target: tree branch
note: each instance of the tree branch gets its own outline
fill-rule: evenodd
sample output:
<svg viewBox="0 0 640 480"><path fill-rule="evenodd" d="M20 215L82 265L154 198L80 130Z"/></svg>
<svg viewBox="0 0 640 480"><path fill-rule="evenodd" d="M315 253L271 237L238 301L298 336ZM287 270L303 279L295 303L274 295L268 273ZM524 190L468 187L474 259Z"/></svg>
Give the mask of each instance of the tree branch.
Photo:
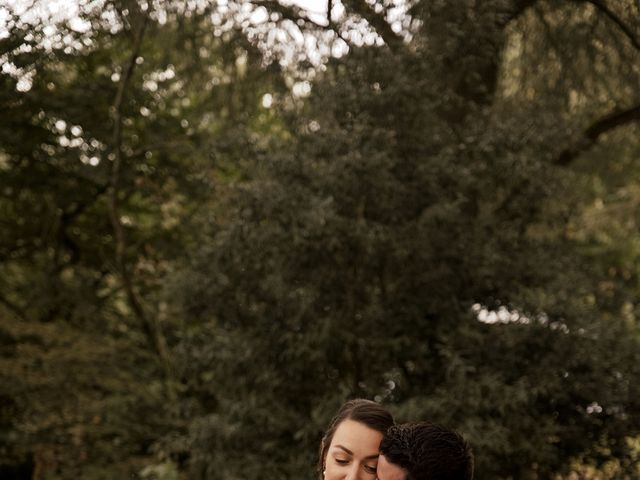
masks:
<svg viewBox="0 0 640 480"><path fill-rule="evenodd" d="M497 22L500 28L504 28L512 21L516 20L526 12L526 10L535 5L540 0L515 0L513 6L509 10L504 13L502 21Z"/></svg>
<svg viewBox="0 0 640 480"><path fill-rule="evenodd" d="M331 30L338 34L331 25L330 23L326 25L320 24L313 20L305 14L303 9L294 5L283 5L277 0L249 0L249 3L260 7L264 7L267 11L279 14L282 19L289 20L297 24L301 21L314 27L321 30Z"/></svg>
<svg viewBox="0 0 640 480"><path fill-rule="evenodd" d="M556 158L553 163L562 166L567 166L581 154L593 146L601 136L611 130L629 123L640 121L640 104L628 109L615 111L607 115L592 123L583 133L581 138L573 145L561 152Z"/></svg>
<svg viewBox="0 0 640 480"><path fill-rule="evenodd" d="M5 307L15 315L22 320L26 321L27 319L24 309L5 297L0 294L0 304L4 305Z"/></svg>
<svg viewBox="0 0 640 480"><path fill-rule="evenodd" d="M343 0L343 5L349 10L366 20L369 24L383 40L392 51L398 51L403 45L403 41L402 37L395 33L384 17L376 12L365 0Z"/></svg>
<svg viewBox="0 0 640 480"><path fill-rule="evenodd" d="M131 80L140 51L142 42L148 21L148 16L143 14L140 25L135 34L133 48L127 65L118 87L111 111L113 124L112 145L113 161L108 192L109 213L114 233L116 245L116 263L128 302L134 314L140 322L151 348L156 352L162 364L166 378L171 382L174 377L165 340L158 323L156 319L146 314L142 302L134 288L132 275L129 269L125 256L127 246L125 232L120 216L119 193L121 171L124 157L122 146L122 107L126 90ZM172 395L173 390L169 386L168 391Z"/></svg>
<svg viewBox="0 0 640 480"><path fill-rule="evenodd" d="M600 0L579 0L581 1L592 4L595 8L601 12L614 23L615 23L618 27L630 41L636 50L640 51L640 41L634 34L626 24L611 10Z"/></svg>
<svg viewBox="0 0 640 480"><path fill-rule="evenodd" d="M328 15L328 24L326 25L321 24L313 20L305 14L303 9L294 5L283 5L277 0L247 0L252 4L257 6L264 7L268 11L276 13L284 20L288 20L299 26L300 21L314 29L332 32L349 46L350 42L344 37L340 31L338 25L331 21L331 17Z"/></svg>

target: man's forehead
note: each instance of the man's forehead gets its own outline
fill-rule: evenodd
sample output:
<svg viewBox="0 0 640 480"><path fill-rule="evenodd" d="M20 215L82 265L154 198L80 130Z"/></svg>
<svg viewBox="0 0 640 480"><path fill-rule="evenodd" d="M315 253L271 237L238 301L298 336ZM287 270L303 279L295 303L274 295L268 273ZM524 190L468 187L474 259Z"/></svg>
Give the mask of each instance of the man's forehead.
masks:
<svg viewBox="0 0 640 480"><path fill-rule="evenodd" d="M407 476L406 470L399 466L388 461L382 453L379 457L377 467L377 476L379 480L406 480Z"/></svg>

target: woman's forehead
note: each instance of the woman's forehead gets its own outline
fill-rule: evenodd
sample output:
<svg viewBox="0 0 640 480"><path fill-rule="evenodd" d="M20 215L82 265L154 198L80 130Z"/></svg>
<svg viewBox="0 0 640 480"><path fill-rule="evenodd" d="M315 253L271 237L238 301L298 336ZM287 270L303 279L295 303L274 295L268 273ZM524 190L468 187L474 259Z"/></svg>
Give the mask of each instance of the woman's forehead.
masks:
<svg viewBox="0 0 640 480"><path fill-rule="evenodd" d="M382 439L382 433L369 427L362 423L349 419L340 423L335 432L331 444L332 447L339 446L350 451L355 455L364 457L378 454L379 446Z"/></svg>

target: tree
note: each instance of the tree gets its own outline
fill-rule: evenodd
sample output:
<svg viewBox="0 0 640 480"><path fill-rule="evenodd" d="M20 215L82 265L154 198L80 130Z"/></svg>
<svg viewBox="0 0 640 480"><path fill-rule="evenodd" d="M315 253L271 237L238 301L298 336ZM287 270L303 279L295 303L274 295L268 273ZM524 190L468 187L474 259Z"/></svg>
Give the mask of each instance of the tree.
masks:
<svg viewBox="0 0 640 480"><path fill-rule="evenodd" d="M387 41L389 48L353 48L347 58L329 63L304 111L289 126L296 140L289 150L279 144L268 162L255 165L255 179L237 187L220 214L203 222L203 246L183 275L184 315L207 326L212 336L195 337L184 351L204 350L192 367L216 380L211 393L218 399L214 421L205 425L194 448L201 463L196 478L208 478L216 472L245 479L256 471L245 452L261 457L260 472L281 478L299 478L321 429L317 405L335 405L351 395L385 399L402 419L432 418L462 429L478 447L478 478L543 478L570 469L568 458L585 456L597 463L632 454L625 439L638 433L633 412L637 411L637 328L621 318L622 304L602 289L605 258L588 255L589 244L570 233L590 197L582 188L592 171L567 169L566 151L585 153L582 125L601 115L583 134L592 141L602 141L602 134L634 121L632 114L611 114L608 104L627 100L623 92L637 82L637 73L613 57L638 57L624 22L603 5L557 5L529 2L462 3L452 10L442 2L418 3L413 12L423 25L409 44ZM607 67L607 77L581 62L583 54ZM519 76L518 71L543 63L539 76ZM563 57L547 54L544 43L557 43ZM524 33L533 38L531 50L517 46ZM478 314L503 320L494 326L476 320ZM576 68L581 76L570 77L561 72ZM571 102L573 96L604 100ZM608 289L624 291L626 286L609 283ZM278 454L293 451L286 461Z"/></svg>
<svg viewBox="0 0 640 480"><path fill-rule="evenodd" d="M133 1L103 5L83 4L80 17L57 24L15 11L2 41L3 61L15 66L17 74L1 76L4 117L0 143L0 185L3 228L0 233L0 301L9 326L4 332L7 351L5 384L8 409L9 437L17 446L2 454L2 465L22 462L39 475L106 478L137 472L149 460L153 443L164 434L184 427L176 401L180 386L170 348L180 334L180 322L166 316L161 297L164 276L172 274L171 260L180 256L193 237L191 230L178 228L201 207L199 199L227 176L242 175L242 166L236 159L263 122L255 114L265 89L277 92L279 69L261 66L262 57L241 32L230 28L212 38L211 7L195 11L168 4L151 11ZM32 379L19 377L25 366L46 380L46 388ZM76 404L70 402L70 390L83 399ZM59 371L66 375L47 379L48 372ZM95 399L97 389L112 400ZM243 129L237 125L242 118L252 119ZM113 347L113 355L107 355L101 345ZM76 454L77 450L92 452L87 458ZM88 432L73 438L67 432L76 431ZM44 352L30 345L44 344ZM78 415L66 414L77 407ZM82 340L69 342L75 334Z"/></svg>
<svg viewBox="0 0 640 480"><path fill-rule="evenodd" d="M637 234L632 217L636 200L638 41L634 2L513 0L396 3L355 1L329 2L326 22L284 2L255 0L248 2L82 2L78 19L51 23L14 12L0 41L3 69L0 102L6 112L0 132L0 286L3 389L1 421L7 432L0 463L59 478L111 478L125 475L188 474L190 478L299 478L311 475L321 429L344 398L360 395L385 402L400 420L431 419L461 429L477 448L478 478L547 478L579 468L617 468L615 476L636 474L638 425Z"/></svg>

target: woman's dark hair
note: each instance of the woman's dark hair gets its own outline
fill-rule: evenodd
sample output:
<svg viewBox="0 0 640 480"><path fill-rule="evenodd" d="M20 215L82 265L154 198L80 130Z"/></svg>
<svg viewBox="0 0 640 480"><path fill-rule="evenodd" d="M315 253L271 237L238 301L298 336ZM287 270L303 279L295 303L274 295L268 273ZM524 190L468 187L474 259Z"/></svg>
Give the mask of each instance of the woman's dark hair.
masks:
<svg viewBox="0 0 640 480"><path fill-rule="evenodd" d="M394 424L393 416L383 407L376 402L364 399L354 399L346 402L332 419L323 437L320 445L318 467L319 478L322 478L326 456L333 437L336 430L341 423L346 420L353 420L381 433L384 435L388 428Z"/></svg>

